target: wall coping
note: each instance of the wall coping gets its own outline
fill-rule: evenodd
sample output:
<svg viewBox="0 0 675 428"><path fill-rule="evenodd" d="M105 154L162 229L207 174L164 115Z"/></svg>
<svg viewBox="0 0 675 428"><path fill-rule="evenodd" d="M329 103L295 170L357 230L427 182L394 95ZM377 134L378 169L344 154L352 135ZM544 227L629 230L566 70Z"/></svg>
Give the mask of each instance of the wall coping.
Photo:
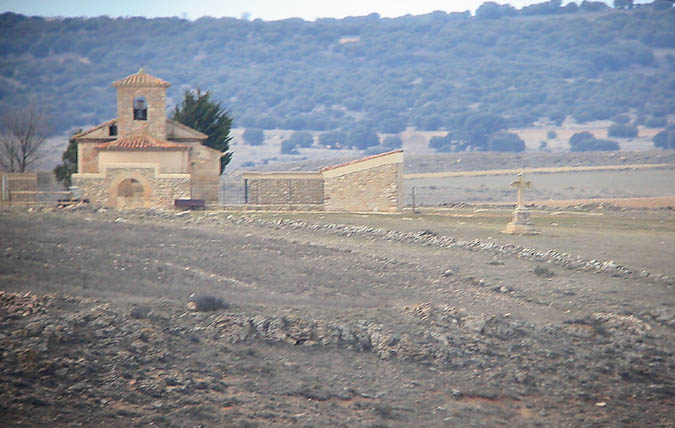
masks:
<svg viewBox="0 0 675 428"><path fill-rule="evenodd" d="M321 169L321 173L324 178L333 178L352 173L387 165L403 163L404 159L402 150L398 150L364 158L338 165Z"/></svg>
<svg viewBox="0 0 675 428"><path fill-rule="evenodd" d="M319 180L322 179L322 174L319 172L315 172L311 171L309 172L246 172L242 174L243 179L267 179L271 180L278 179L315 179Z"/></svg>

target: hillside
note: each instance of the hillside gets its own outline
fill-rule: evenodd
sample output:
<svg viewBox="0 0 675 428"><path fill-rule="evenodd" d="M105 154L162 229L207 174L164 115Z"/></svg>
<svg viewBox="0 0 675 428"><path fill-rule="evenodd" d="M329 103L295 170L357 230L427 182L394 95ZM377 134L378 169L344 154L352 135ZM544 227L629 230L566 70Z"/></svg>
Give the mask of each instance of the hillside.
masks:
<svg viewBox="0 0 675 428"><path fill-rule="evenodd" d="M309 130L349 129L358 124L378 132L397 133L409 127L430 131L457 128L478 114L501 118L509 128L522 128L541 121L559 125L567 117L579 122L609 119L620 113L629 113L635 124L660 123L675 112L675 16L671 2L661 0L630 10L610 10L604 3L584 2L578 7L573 3L547 2L517 10L486 3L475 14L434 12L426 15L383 19L376 14L338 19L263 21L204 17L193 21L177 18L44 18L5 13L0 16L0 111L6 111L33 99L44 105L54 119L54 132L95 124L115 116L114 92L109 83L141 68L172 83L169 104L178 102L184 90L197 87L210 90L231 113L238 128Z"/></svg>

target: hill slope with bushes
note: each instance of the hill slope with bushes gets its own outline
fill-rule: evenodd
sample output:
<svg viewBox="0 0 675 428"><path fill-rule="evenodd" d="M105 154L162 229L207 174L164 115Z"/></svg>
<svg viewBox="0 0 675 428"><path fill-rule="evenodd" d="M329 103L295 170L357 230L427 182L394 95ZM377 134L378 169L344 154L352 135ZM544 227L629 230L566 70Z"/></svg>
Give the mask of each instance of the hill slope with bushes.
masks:
<svg viewBox="0 0 675 428"><path fill-rule="evenodd" d="M93 124L115 117L115 99L110 83L142 68L172 83L169 104L179 101L184 89L200 87L211 92L231 113L237 127L266 129L319 130L349 129L357 124L378 132L396 133L408 126L423 130L455 129L480 114L502 117L508 128L528 126L539 120L559 123L569 116L580 122L605 119L628 112L638 119L634 123L660 122L675 111L675 14L670 1L661 0L633 9L609 9L604 3L584 1L580 6L553 1L518 9L487 2L472 14L435 12L427 15L383 19L376 14L340 19L261 21L205 17L193 21L177 18L82 18L48 19L7 13L0 15L0 111L10 110L33 99L42 103L54 118L56 132Z"/></svg>

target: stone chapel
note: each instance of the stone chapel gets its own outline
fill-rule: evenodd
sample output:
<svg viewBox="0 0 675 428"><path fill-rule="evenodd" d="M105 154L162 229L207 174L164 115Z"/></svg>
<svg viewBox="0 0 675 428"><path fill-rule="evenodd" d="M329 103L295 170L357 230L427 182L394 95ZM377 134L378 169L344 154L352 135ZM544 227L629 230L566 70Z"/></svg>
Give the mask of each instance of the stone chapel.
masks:
<svg viewBox="0 0 675 428"><path fill-rule="evenodd" d="M72 176L73 186L79 188L82 198L87 198L93 203L124 209L144 207L166 209L172 208L176 199L203 199L207 205L218 202L220 159L223 153L202 144L208 136L166 117L166 89L171 85L162 79L146 74L141 68L139 72L112 83L117 93L117 117L78 134L74 137L78 146L78 173Z"/></svg>

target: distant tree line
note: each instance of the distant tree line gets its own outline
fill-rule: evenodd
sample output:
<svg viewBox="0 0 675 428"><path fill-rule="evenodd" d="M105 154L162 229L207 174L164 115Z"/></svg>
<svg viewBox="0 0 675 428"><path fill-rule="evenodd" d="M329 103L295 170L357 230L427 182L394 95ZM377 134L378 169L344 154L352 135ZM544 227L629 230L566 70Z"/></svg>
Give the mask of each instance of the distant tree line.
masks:
<svg viewBox="0 0 675 428"><path fill-rule="evenodd" d="M602 2L585 1L563 5L560 1L546 1L519 9L489 1L480 6L475 14L434 12L426 15L383 18L376 15L309 21L290 19L271 22L205 17L193 21L177 18L82 18L48 19L5 13L0 15L0 114L24 104L28 95L40 100L53 117L57 132L97 124L115 116L114 92L109 83L144 67L151 73L171 82L168 104L180 103L184 89L209 87L212 100L220 100L237 127L262 130L319 131L329 139L324 146L371 148L380 144L362 132L397 134L407 127L451 133L440 146L443 150L520 147L513 137L495 134L509 128L527 127L540 120L557 126L570 117L579 122L606 120L629 112L636 117L631 126L652 125L667 126L667 115L675 113L675 57L669 50L675 49L675 12L670 1L658 0L648 5L616 0L613 10ZM504 122L496 130L483 123L475 133L465 123L478 113ZM254 145L259 133L246 141ZM356 129L363 135L350 135Z"/></svg>

